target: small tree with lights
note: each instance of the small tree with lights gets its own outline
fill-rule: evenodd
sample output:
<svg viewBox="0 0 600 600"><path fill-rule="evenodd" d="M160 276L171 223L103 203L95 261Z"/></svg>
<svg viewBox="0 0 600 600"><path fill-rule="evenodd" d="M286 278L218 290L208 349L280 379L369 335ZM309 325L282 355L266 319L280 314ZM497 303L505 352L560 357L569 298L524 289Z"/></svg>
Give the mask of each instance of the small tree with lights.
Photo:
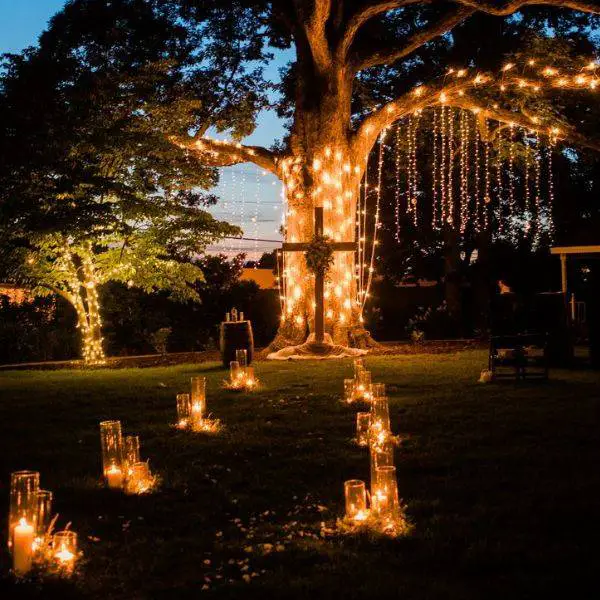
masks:
<svg viewBox="0 0 600 600"><path fill-rule="evenodd" d="M68 16L60 12L36 49L5 58L5 70L0 80L0 273L11 280L29 286L35 294L57 294L74 306L82 339L82 357L87 365L104 362L98 287L113 280L151 292L164 289L179 301L200 299L192 284L202 280L202 271L196 262L208 245L226 236L237 236L240 230L216 219L206 210L217 198L203 191L216 184L215 170L186 155L167 138L191 120L200 103L174 93L167 54L175 61L184 62L187 49L168 45L177 35L178 25L157 18L149 6L126 6L127 17L118 29L103 22L101 3L70 3ZM228 125L242 128L248 118L245 107L232 108L226 117ZM92 28L98 44L82 45L78 41ZM151 37L155 44L143 44Z"/></svg>

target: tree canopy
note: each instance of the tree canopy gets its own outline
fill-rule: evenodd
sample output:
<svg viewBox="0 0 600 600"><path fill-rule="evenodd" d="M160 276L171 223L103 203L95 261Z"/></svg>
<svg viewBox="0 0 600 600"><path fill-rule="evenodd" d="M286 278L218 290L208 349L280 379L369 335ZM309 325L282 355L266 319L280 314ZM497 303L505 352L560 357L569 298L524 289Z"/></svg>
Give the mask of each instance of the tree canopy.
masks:
<svg viewBox="0 0 600 600"><path fill-rule="evenodd" d="M292 0L234 0L225 4L216 0L70 0L40 40L40 48L10 59L3 87L0 123L6 139L0 188L6 212L23 230L38 231L65 220L83 230L103 225L109 233L120 225L103 199L117 196L137 206L142 190L144 198L199 202L190 190L209 187L217 178L215 167L250 161L278 175L286 186L289 209L286 238L309 239L314 204L326 206L325 229L341 239L354 224L358 190L367 165L367 157L386 127L420 110L442 106L467 110L477 115L481 136L491 141L509 124L583 147L600 148L593 136L594 113L582 107L599 86L594 51L600 9L595 2L583 0L509 0L502 2L470 0ZM359 250L359 285L354 284L355 259L340 257L334 266L335 276L349 283L342 296L329 300L333 337L343 342L358 326L372 276L363 272L367 248ZM301 339L313 317L304 265L291 260L286 285L294 293L285 306L286 340ZM253 130L258 112L269 105L288 118L289 137L269 148L242 145L241 139ZM277 91L265 81L263 70L275 49L294 48L295 54ZM213 139L212 130L231 136L229 141Z"/></svg>

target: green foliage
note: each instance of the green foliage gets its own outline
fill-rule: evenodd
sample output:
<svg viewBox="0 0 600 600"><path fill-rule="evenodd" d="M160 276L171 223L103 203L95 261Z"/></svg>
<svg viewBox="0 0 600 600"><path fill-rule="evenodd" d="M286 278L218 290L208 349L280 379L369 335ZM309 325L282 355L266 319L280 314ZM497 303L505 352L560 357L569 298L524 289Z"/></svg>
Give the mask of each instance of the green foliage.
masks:
<svg viewBox="0 0 600 600"><path fill-rule="evenodd" d="M202 270L193 262L212 241L239 234L239 229L214 219L205 208L217 200L205 191L217 182L216 170L203 165L171 141L172 136L205 126L208 105L219 127L231 127L241 135L249 133L264 98L259 91L261 48L256 36L246 38L249 25L230 28L227 39L216 21L212 30L199 30L162 2L73 0L53 19L38 48L6 57L6 70L0 82L0 270L5 277L30 284L38 294L56 292L73 302L83 281L82 260L92 261L96 285L115 280L148 292L167 289L175 300L199 299L191 283L202 280ZM251 61L255 68L239 78Z"/></svg>
<svg viewBox="0 0 600 600"><path fill-rule="evenodd" d="M7 297L0 294L0 364L8 364L20 362L35 362L51 360L67 360L77 356L77 336L75 332L75 314L71 305L59 298L36 298L18 304L9 301Z"/></svg>
<svg viewBox="0 0 600 600"><path fill-rule="evenodd" d="M307 248L304 254L307 267L314 275L325 276L333 263L334 259L334 252L330 240L327 236L321 236L315 235L309 243Z"/></svg>

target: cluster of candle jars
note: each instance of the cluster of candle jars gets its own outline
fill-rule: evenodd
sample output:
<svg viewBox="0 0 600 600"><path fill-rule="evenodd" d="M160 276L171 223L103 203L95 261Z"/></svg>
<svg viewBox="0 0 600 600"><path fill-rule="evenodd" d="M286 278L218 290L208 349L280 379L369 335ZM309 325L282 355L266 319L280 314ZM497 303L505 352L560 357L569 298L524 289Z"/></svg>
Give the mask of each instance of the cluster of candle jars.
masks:
<svg viewBox="0 0 600 600"><path fill-rule="evenodd" d="M151 473L148 462L141 461L140 454L140 442L138 436L122 436L121 421L102 421L100 425L103 471L104 477L109 488L122 490L130 494L140 494L150 491L157 481Z"/></svg>
<svg viewBox="0 0 600 600"><path fill-rule="evenodd" d="M402 522L402 512L399 500L396 473L394 462L394 448L395 442L391 432L390 424L389 405L384 384L371 384L370 372L366 372L361 358L355 361L355 379L345 380L346 401L354 402L358 399L356 394L361 394L360 399L369 399L370 411L357 413L357 443L361 446L369 448L370 460L370 494L368 494L365 482L360 480L350 480L345 482L345 492L346 522L353 526L365 526L389 534L397 533ZM349 382L354 384L350 401ZM366 385L363 389L357 389L361 381ZM364 377L364 372L368 373L368 378Z"/></svg>
<svg viewBox="0 0 600 600"><path fill-rule="evenodd" d="M245 320L243 311L238 312L236 308L233 308L231 311L226 313L225 318L225 322L241 322Z"/></svg>
<svg viewBox="0 0 600 600"><path fill-rule="evenodd" d="M236 352L236 360L230 362L230 375L229 380L226 385L229 389L249 391L256 389L258 382L257 378L255 377L254 368L248 365L247 349L238 349Z"/></svg>
<svg viewBox="0 0 600 600"><path fill-rule="evenodd" d="M73 571L77 557L77 533L67 530L52 533L53 520L52 509L53 493L39 488L40 473L32 471L19 471L11 474L9 515L8 524L8 546L12 556L14 573L20 577L27 575L36 564L55 569L62 574L69 574Z"/></svg>
<svg viewBox="0 0 600 600"><path fill-rule="evenodd" d="M202 376L196 376L191 378L191 393L178 393L176 398L177 406L177 428L190 430L196 432L205 432L216 431L219 426L219 422L206 416L206 378Z"/></svg>

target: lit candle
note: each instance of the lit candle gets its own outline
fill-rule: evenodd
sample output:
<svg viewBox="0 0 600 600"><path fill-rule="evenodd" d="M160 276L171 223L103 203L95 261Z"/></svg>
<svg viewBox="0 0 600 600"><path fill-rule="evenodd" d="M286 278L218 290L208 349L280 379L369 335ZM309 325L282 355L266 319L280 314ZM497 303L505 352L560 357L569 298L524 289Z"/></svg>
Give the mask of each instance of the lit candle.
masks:
<svg viewBox="0 0 600 600"><path fill-rule="evenodd" d="M120 421L102 421L100 425L103 472L108 484L110 488L121 488L124 482L125 471L124 448Z"/></svg>
<svg viewBox="0 0 600 600"><path fill-rule="evenodd" d="M358 372L357 387L357 396L359 400L370 401L372 395L371 392L371 372L363 369Z"/></svg>
<svg viewBox="0 0 600 600"><path fill-rule="evenodd" d="M70 572L74 568L77 552L77 534L70 530L65 530L54 533L53 540L53 555L59 566L63 570Z"/></svg>
<svg viewBox="0 0 600 600"><path fill-rule="evenodd" d="M240 368L240 363L236 360L237 361L230 361L230 381L233 386L237 386L240 377L243 377L243 372Z"/></svg>
<svg viewBox="0 0 600 600"><path fill-rule="evenodd" d="M139 494L147 491L153 486L153 481L148 462L139 461L132 466L132 470L128 484L128 493Z"/></svg>
<svg viewBox="0 0 600 600"><path fill-rule="evenodd" d="M200 427L202 423L203 417L203 405L199 402L193 402L191 410L191 425L192 429Z"/></svg>
<svg viewBox="0 0 600 600"><path fill-rule="evenodd" d="M382 466L376 468L376 487L372 495L374 511L384 520L393 521L399 516L400 509L396 476L396 470L394 466Z"/></svg>
<svg viewBox="0 0 600 600"><path fill-rule="evenodd" d="M191 389L192 415L192 420L194 417L194 411L198 412L198 406L200 412L199 417L201 418L205 412L206 402L206 378L202 376L191 377Z"/></svg>
<svg viewBox="0 0 600 600"><path fill-rule="evenodd" d="M367 502L366 497L366 489L364 481L358 480L350 480L345 482L344 487L345 492L346 518L354 523L365 521L368 516Z"/></svg>
<svg viewBox="0 0 600 600"><path fill-rule="evenodd" d="M127 474L130 475L131 466L136 463L140 461L140 445L139 436L125 436L124 441L125 464L127 469Z"/></svg>
<svg viewBox="0 0 600 600"><path fill-rule="evenodd" d="M370 417L370 413L366 412L358 412L357 415L357 442L359 446L367 446L369 441Z"/></svg>
<svg viewBox="0 0 600 600"><path fill-rule="evenodd" d="M191 399L190 394L186 393L181 393L176 395L178 420L177 427L183 429L187 427L190 422L192 414L191 403Z"/></svg>
<svg viewBox="0 0 600 600"><path fill-rule="evenodd" d="M59 551L55 555L58 560L62 563L66 563L73 560L74 558L74 554L67 549L65 548L64 548Z"/></svg>
<svg viewBox="0 0 600 600"><path fill-rule="evenodd" d="M113 464L109 468L106 473L106 478L110 489L119 489L123 487L124 478L123 471L117 465Z"/></svg>
<svg viewBox="0 0 600 600"><path fill-rule="evenodd" d="M30 523L35 523L37 518L38 504L39 478L39 473L32 471L18 471L11 474L10 500L8 536L8 547L12 550L14 529L19 523L23 519Z"/></svg>
<svg viewBox="0 0 600 600"><path fill-rule="evenodd" d="M372 395L373 399L377 399L382 398L386 396L385 391L385 384L383 383L374 383L373 382L371 392L372 390Z"/></svg>
<svg viewBox="0 0 600 600"><path fill-rule="evenodd" d="M355 383L354 379L344 379L344 398L347 403L351 403L354 401L355 389Z"/></svg>
<svg viewBox="0 0 600 600"><path fill-rule="evenodd" d="M23 575L30 571L32 566L33 546L35 531L33 525L29 524L26 519L22 518L14 528L13 533L13 567L15 572L20 575Z"/></svg>
<svg viewBox="0 0 600 600"><path fill-rule="evenodd" d="M252 367L246 367L245 372L245 384L247 388L251 388L255 386L256 382L254 374L254 368Z"/></svg>
<svg viewBox="0 0 600 600"><path fill-rule="evenodd" d="M360 371L365 369L364 359L360 358L358 358L354 360L354 374L356 379L358 379L358 374L359 376Z"/></svg>

